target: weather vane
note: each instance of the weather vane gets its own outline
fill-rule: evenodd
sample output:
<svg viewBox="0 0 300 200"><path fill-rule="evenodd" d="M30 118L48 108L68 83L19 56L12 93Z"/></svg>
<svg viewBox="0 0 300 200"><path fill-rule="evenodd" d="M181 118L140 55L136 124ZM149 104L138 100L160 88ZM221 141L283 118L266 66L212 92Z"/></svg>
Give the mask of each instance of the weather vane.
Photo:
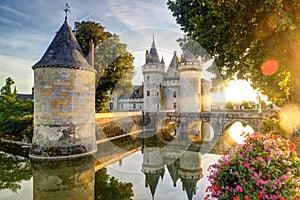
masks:
<svg viewBox="0 0 300 200"><path fill-rule="evenodd" d="M68 3L66 3L66 8L62 10L64 10L66 14L65 19L67 19L67 13L70 12L70 7Z"/></svg>

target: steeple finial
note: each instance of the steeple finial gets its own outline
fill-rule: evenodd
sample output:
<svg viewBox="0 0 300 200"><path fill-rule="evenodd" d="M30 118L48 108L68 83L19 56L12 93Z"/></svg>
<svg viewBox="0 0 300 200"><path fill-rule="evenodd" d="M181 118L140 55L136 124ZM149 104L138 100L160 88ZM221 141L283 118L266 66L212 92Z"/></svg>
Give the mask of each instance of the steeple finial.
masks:
<svg viewBox="0 0 300 200"><path fill-rule="evenodd" d="M165 65L163 64L165 64L164 59L162 54L161 64Z"/></svg>
<svg viewBox="0 0 300 200"><path fill-rule="evenodd" d="M66 15L65 16L65 20L67 20L67 13L70 12L70 7L68 3L66 3L66 8L62 10L64 10Z"/></svg>

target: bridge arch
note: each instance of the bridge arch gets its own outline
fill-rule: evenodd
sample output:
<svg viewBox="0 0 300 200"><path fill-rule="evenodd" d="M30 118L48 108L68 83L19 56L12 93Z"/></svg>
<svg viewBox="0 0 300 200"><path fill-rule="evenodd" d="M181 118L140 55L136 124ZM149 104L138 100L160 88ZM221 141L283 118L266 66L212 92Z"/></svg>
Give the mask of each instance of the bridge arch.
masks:
<svg viewBox="0 0 300 200"><path fill-rule="evenodd" d="M246 138L246 137L248 134L252 134L254 132L254 128L252 127L248 124L240 121L241 120L237 120L229 124L225 127L224 132L222 135L224 136L224 140L230 145L235 144L233 143L241 144L243 143Z"/></svg>
<svg viewBox="0 0 300 200"><path fill-rule="evenodd" d="M177 125L178 125L176 121L169 118L164 118L158 122L157 125L157 134L161 139L170 141L171 140L173 139L176 134L177 129Z"/></svg>
<svg viewBox="0 0 300 200"><path fill-rule="evenodd" d="M209 122L202 120L195 120L197 121L193 121L188 124L187 133L190 139L194 142L206 142L211 141L214 137L214 130L212 126L211 126Z"/></svg>

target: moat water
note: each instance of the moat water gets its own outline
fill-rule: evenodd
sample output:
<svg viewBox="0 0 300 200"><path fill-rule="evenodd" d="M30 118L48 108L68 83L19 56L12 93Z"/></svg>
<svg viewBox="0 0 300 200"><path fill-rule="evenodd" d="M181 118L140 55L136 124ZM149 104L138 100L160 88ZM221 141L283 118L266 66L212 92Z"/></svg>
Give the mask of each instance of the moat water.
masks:
<svg viewBox="0 0 300 200"><path fill-rule="evenodd" d="M107 200L116 199L131 199L142 200L161 199L166 200L203 199L206 194L205 191L208 184L207 178L209 165L215 163L222 156L212 151L212 148L203 148L204 144L194 143L187 138L174 139L169 141L163 140L158 137L154 136L143 138L129 136L119 139L99 144L97 153L92 156L65 161L53 161L33 162L24 158L1 152L0 157L0 199L12 200L51 199L103 199Z"/></svg>

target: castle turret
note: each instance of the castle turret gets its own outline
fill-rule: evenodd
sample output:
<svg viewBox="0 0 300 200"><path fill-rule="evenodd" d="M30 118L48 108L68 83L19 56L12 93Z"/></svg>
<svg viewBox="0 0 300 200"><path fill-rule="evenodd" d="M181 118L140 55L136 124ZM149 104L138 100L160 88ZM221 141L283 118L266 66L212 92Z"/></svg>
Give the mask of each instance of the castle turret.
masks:
<svg viewBox="0 0 300 200"><path fill-rule="evenodd" d="M165 70L165 65L160 60L157 51L154 39L154 36L150 52L146 51L146 62L142 67L144 78L144 109L150 111L157 110L161 109L162 85L163 78Z"/></svg>
<svg viewBox="0 0 300 200"><path fill-rule="evenodd" d="M201 87L202 85L201 92L202 97L201 100L201 111L204 112L211 112L211 99L210 92L211 86L211 82L207 80L203 79L201 81Z"/></svg>
<svg viewBox="0 0 300 200"><path fill-rule="evenodd" d="M201 159L200 154L201 153L192 151L186 150L182 155L180 159L180 166L178 172L178 176L180 177L182 184L182 189L187 192L186 193L188 197L189 200L192 200L193 195L197 194L196 193L197 183L203 176L203 170L201 164Z"/></svg>
<svg viewBox="0 0 300 200"><path fill-rule="evenodd" d="M34 97L35 101L34 106L34 125L33 144L30 153L31 158L75 156L88 154L97 150L95 139L95 70L87 62L84 58L80 47L66 19L45 53L39 62L32 67L34 71Z"/></svg>
<svg viewBox="0 0 300 200"><path fill-rule="evenodd" d="M150 187L150 191L153 198L154 198L155 192L160 178L163 178L164 174L164 166L161 147L153 145L155 146L150 145L143 148L143 158L142 171L145 175L145 187Z"/></svg>
<svg viewBox="0 0 300 200"><path fill-rule="evenodd" d="M181 61L178 65L178 70L180 74L180 82L179 80L180 88L180 108L181 112L200 112L201 110L201 76L200 71L201 73L202 67L201 62L197 59L187 50L185 50Z"/></svg>
<svg viewBox="0 0 300 200"><path fill-rule="evenodd" d="M166 110L179 110L179 101L178 103L179 95L179 83L180 79L178 71L178 66L179 60L176 54L176 52L175 50L171 61L167 71L164 78L164 84L165 88L164 92L164 96L166 100L165 104Z"/></svg>

